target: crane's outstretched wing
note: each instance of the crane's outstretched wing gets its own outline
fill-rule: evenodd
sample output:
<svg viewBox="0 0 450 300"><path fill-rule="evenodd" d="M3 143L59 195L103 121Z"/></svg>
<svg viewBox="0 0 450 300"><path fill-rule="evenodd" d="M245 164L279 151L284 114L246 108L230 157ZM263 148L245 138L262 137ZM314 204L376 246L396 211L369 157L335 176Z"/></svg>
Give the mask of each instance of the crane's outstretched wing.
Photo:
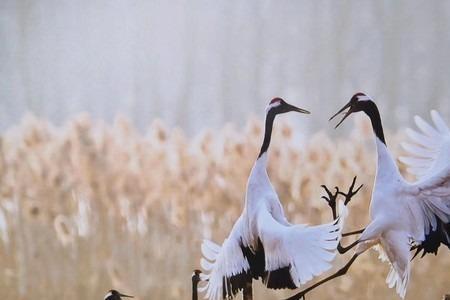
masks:
<svg viewBox="0 0 450 300"><path fill-rule="evenodd" d="M413 143L406 143L402 144L403 148L409 153L409 156L400 157L400 161L408 165L408 171L417 177L418 181L413 184L413 198L417 201L411 201L411 210L417 222L418 226L421 226L422 232L418 235L421 242L418 246L416 254L423 250L423 255L427 253L437 253L437 250L441 243L450 246L450 131L447 125L436 111L430 111L434 126L430 125L421 118L416 115L415 122L420 132L409 129L407 132Z"/></svg>
<svg viewBox="0 0 450 300"><path fill-rule="evenodd" d="M283 225L276 221L267 209L262 208L259 212L257 220L258 234L264 249L265 257L265 273L262 281L270 288L293 288L298 287L331 268L331 262L335 256L336 249L341 237L344 216L346 213L346 207L340 203L340 213L341 217L331 223L315 226L298 225L288 226Z"/></svg>
<svg viewBox="0 0 450 300"><path fill-rule="evenodd" d="M250 275L250 268L248 260L244 255L241 247L242 243L243 222L241 216L237 221L227 239L223 242L222 247L208 240L204 240L201 247L202 253L204 257L201 260L201 265L205 272L203 279L206 281L206 284L198 289L202 292L206 292L205 298L212 300L225 299L231 298L243 288Z"/></svg>
<svg viewBox="0 0 450 300"><path fill-rule="evenodd" d="M427 176L426 180L421 180L413 184L412 195L413 200L409 202L411 211L414 215L417 226L421 226L423 230L418 237L419 244L417 247L416 255L423 250L422 258L426 253L432 253L436 254L441 243L450 248L450 168L444 169L432 176Z"/></svg>
<svg viewBox="0 0 450 300"><path fill-rule="evenodd" d="M414 119L420 132L411 129L407 129L407 134L412 141L409 143L402 143L402 146L409 155L400 157L399 160L408 166L407 170L421 180L432 177L444 170L450 168L450 130L437 111L432 110L431 115L434 125L429 124L417 115Z"/></svg>

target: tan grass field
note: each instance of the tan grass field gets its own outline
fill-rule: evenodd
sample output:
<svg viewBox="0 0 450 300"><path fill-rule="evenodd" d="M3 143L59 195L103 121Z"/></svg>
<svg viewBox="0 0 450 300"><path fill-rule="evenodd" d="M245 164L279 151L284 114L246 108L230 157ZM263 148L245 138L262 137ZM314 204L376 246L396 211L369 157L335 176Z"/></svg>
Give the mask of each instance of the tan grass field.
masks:
<svg viewBox="0 0 450 300"><path fill-rule="evenodd" d="M142 299L191 299L191 269L199 267L201 239L205 237L221 242L242 210L246 180L262 141L262 123L251 119L244 128L227 127L217 132L207 132L190 140L179 130L166 128L159 122L154 122L145 134L139 133L124 119L117 119L112 126L90 120L88 116L81 116L58 128L28 116L19 126L10 129L0 137L0 299L102 299L107 289L114 288ZM375 167L372 133L366 121L357 118L355 129L345 138L331 139L324 133L315 133L307 142L294 139L293 128L277 121L271 147L269 174L291 221L316 224L331 220L331 214L321 195L320 185L348 187L354 175L366 186L351 204L347 230L358 229L368 222L369 200ZM389 265L379 262L376 251L367 251L345 277L331 282L310 294L306 299L399 299L393 289L389 289L385 283ZM450 292L450 250L441 247L438 255L415 260L406 299L440 299L445 292ZM291 295L292 291L268 291L257 283L254 299L279 299ZM399 155L398 142L403 138L400 134L388 135L387 141L394 153ZM342 265L350 254L335 261L336 266Z"/></svg>

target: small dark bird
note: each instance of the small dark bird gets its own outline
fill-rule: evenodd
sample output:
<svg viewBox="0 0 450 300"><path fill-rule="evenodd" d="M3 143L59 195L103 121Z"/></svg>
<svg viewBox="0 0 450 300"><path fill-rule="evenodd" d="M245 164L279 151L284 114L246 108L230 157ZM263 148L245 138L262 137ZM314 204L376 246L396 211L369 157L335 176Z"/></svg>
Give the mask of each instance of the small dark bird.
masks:
<svg viewBox="0 0 450 300"><path fill-rule="evenodd" d="M121 300L121 297L134 298L133 296L122 294L116 290L109 290L107 294L105 295L104 300Z"/></svg>

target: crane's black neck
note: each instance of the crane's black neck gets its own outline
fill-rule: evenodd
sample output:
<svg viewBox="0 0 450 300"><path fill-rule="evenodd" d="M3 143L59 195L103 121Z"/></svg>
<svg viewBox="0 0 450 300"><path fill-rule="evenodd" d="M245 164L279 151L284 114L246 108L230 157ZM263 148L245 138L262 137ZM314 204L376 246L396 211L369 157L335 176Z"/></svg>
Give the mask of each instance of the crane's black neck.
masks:
<svg viewBox="0 0 450 300"><path fill-rule="evenodd" d="M263 143L259 154L258 157L259 159L268 149L270 144L273 126L273 124L276 114L273 112L269 111L266 116L265 125L265 131Z"/></svg>
<svg viewBox="0 0 450 300"><path fill-rule="evenodd" d="M373 101L369 100L367 101L361 101L358 103L360 107L360 110L364 111L369 117L371 121L373 130L376 136L386 145L383 129L380 114L378 109L376 105Z"/></svg>

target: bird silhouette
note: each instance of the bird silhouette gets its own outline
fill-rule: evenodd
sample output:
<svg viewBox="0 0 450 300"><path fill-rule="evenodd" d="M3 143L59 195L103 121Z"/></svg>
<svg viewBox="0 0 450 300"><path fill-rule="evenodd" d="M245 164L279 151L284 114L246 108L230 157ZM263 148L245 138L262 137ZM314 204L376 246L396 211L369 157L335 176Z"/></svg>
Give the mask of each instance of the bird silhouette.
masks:
<svg viewBox="0 0 450 300"><path fill-rule="evenodd" d="M113 289L108 291L104 298L104 300L121 300L121 297L130 298L134 298L134 297L129 295L123 294Z"/></svg>

